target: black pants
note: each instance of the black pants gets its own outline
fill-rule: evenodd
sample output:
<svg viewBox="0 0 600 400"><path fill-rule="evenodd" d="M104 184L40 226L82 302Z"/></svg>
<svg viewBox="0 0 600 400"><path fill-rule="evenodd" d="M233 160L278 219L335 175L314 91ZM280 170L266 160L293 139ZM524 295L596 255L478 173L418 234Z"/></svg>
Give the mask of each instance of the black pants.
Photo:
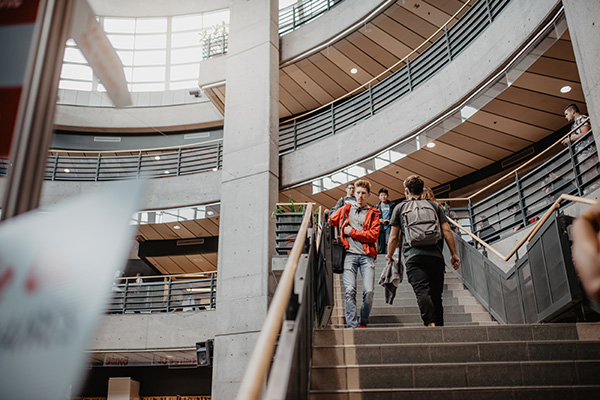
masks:
<svg viewBox="0 0 600 400"><path fill-rule="evenodd" d="M415 293L422 318L425 325L434 322L436 326L444 326L443 315L442 296L444 281L444 259L432 256L413 256L406 264L406 271L408 279Z"/></svg>

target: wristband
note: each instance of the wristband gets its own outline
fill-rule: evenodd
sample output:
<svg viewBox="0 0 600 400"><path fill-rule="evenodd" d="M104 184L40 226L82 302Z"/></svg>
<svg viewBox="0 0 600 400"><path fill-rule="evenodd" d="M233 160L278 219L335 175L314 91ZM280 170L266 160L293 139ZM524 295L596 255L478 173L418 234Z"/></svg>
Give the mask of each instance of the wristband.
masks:
<svg viewBox="0 0 600 400"><path fill-rule="evenodd" d="M593 228L596 233L600 232L600 217L597 215L589 213L587 213L582 215L583 218L588 221Z"/></svg>

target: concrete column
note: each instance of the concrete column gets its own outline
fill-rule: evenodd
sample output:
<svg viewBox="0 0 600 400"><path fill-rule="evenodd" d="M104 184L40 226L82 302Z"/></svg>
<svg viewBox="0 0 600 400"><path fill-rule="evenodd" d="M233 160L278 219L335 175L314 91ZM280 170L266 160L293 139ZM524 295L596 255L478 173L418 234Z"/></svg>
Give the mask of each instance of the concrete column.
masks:
<svg viewBox="0 0 600 400"><path fill-rule="evenodd" d="M597 0L563 0L564 9L580 78L589 116L591 121L597 146L600 148L600 50L597 38L600 37L600 5Z"/></svg>
<svg viewBox="0 0 600 400"><path fill-rule="evenodd" d="M274 0L233 0L231 4L228 58L226 68L226 91L219 247L217 295L217 334L215 338L212 395L215 400L234 399L266 314L271 292L269 281L271 259L274 252L275 226L270 217L278 197L279 179L278 134L278 65L279 59L278 2Z"/></svg>

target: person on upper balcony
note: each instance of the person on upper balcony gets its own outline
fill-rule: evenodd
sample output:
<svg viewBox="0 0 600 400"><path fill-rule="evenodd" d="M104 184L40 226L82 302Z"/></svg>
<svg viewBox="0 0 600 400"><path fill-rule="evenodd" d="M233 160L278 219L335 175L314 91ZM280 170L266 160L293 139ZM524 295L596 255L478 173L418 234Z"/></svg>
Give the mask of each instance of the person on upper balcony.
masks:
<svg viewBox="0 0 600 400"><path fill-rule="evenodd" d="M576 104L569 104L564 110L564 115L568 122L572 122L571 130L574 130L569 136L562 141L562 144L566 146L569 141L574 142L576 141L584 135L591 129L591 125L589 120L582 125L578 129L574 129L589 117L585 114L581 114L579 109Z"/></svg>
<svg viewBox="0 0 600 400"><path fill-rule="evenodd" d="M356 203L356 198L354 195L355 187L354 183L351 182L346 185L345 191L346 189L346 196L340 198L332 209L331 208L330 214L332 214L347 203L354 204Z"/></svg>

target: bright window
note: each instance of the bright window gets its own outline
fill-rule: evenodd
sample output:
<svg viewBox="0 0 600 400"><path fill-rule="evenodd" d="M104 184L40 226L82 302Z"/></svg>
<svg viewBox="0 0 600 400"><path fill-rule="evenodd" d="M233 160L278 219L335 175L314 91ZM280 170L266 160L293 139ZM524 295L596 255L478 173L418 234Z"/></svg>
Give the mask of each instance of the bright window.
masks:
<svg viewBox="0 0 600 400"><path fill-rule="evenodd" d="M203 32L212 32L215 28L228 30L229 18L229 9L215 11L199 14L154 18L98 17L99 22L104 28L109 38L124 66L125 78L131 91L158 91L196 88L199 75L199 65L203 52ZM95 75L73 40L69 40L66 45L59 87L66 89L103 92L104 88Z"/></svg>

